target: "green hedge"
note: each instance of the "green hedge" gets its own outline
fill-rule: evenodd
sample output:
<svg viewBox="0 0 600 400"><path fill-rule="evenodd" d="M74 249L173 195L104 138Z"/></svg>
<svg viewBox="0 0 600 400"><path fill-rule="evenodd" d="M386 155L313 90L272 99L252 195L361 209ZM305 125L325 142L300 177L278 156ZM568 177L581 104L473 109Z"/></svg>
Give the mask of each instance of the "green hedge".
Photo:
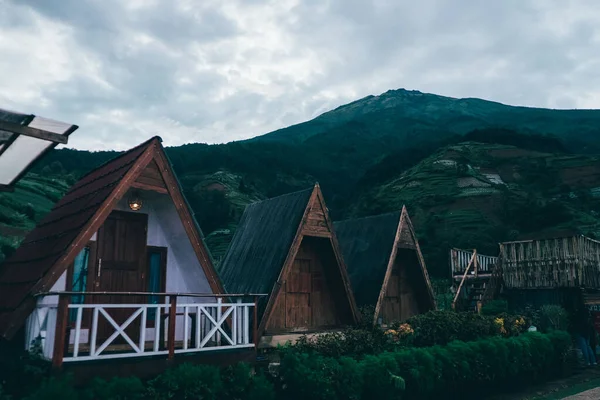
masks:
<svg viewBox="0 0 600 400"><path fill-rule="evenodd" d="M367 399L378 398L401 399L443 399L450 398L473 399L504 391L508 388L515 389L534 382L547 380L561 375L565 372L568 350L571 344L570 336L561 330L547 334L533 332L510 338L494 337L471 342L456 341L444 346L435 346L427 348L406 348L396 351L367 356L362 360L358 361L348 357L333 358L314 353L303 354L293 351L284 351L280 371L282 382L282 399Z"/></svg>
<svg viewBox="0 0 600 400"><path fill-rule="evenodd" d="M247 364L239 364L222 370L215 366L184 364L167 370L152 380L145 382L136 377L114 378L108 381L97 378L82 388L76 388L70 375L62 375L44 379L39 386L35 387L27 396L23 397L27 400L61 399L66 400L139 400L143 399L164 400L168 399L239 400L275 400L274 384L261 374L253 375L250 368ZM10 396L5 398L0 387L0 400L9 400Z"/></svg>

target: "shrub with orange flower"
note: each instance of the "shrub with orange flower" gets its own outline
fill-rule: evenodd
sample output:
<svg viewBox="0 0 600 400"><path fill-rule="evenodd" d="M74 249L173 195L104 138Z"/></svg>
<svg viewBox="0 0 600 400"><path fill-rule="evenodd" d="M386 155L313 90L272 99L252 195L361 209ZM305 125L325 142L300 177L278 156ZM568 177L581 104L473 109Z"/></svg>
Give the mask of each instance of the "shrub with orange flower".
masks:
<svg viewBox="0 0 600 400"><path fill-rule="evenodd" d="M404 323L399 325L394 329L392 328L385 331L384 334L389 337L395 342L399 341L400 339L404 339L413 334L414 334L414 329L408 323Z"/></svg>

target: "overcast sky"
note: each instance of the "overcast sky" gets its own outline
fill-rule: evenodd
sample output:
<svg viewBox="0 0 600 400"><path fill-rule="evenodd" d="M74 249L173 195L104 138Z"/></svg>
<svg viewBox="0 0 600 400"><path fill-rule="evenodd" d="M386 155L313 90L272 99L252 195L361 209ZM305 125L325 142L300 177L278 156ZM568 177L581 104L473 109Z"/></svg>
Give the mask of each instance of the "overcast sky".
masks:
<svg viewBox="0 0 600 400"><path fill-rule="evenodd" d="M509 104L559 108L600 108L600 0L453 0L272 0L0 0L0 107L78 124L81 128L70 138L69 147L94 150L127 148L158 134L168 146L192 142L218 143L247 138L313 118L323 112L369 94L379 94L389 89L404 88L456 97L479 97Z"/></svg>

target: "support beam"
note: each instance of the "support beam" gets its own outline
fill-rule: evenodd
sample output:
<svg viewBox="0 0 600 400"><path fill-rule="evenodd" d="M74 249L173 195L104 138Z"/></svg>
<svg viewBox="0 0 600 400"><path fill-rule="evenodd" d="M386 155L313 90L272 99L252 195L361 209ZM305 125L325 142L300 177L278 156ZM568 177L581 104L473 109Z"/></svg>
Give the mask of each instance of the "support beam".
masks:
<svg viewBox="0 0 600 400"><path fill-rule="evenodd" d="M132 188L136 188L142 190L154 191L163 194L168 194L168 190L166 188L147 184L138 182L134 182L131 186Z"/></svg>
<svg viewBox="0 0 600 400"><path fill-rule="evenodd" d="M471 266L477 263L477 250L475 249L468 265L465 271L462 279L457 290L455 297L452 304L452 308L456 310L456 304L459 298L462 288L467 276Z"/></svg>
<svg viewBox="0 0 600 400"><path fill-rule="evenodd" d="M0 121L0 131L4 131L16 133L20 135L32 137L56 143L63 144L67 144L69 138L65 135L55 133L39 129L21 125L4 121Z"/></svg>

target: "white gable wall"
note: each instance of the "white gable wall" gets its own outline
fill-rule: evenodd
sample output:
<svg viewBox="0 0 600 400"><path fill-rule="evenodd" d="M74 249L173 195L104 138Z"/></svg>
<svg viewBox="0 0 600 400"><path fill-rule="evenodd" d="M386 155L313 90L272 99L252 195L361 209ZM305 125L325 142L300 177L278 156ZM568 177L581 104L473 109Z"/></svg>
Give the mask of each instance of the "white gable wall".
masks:
<svg viewBox="0 0 600 400"><path fill-rule="evenodd" d="M212 293L209 283L193 249L192 245L170 196L148 191L140 191L143 201L143 208L135 213L148 214L147 246L167 247L167 258L166 291L177 293ZM51 358L56 316L56 308L58 304L58 296L47 296L38 300L38 307L30 316L27 324L28 338L26 346L29 350L32 340L40 334L42 322L48 317L47 325L42 334L48 339L43 352L47 358ZM178 297L178 304L186 303L215 302L214 298L202 298ZM65 271L53 286L51 291L64 291L66 287L66 273ZM129 192L121 200L114 209L122 211L132 212L128 205ZM183 317L179 316L176 323L177 328L176 339L180 340L183 336ZM80 343L88 343L88 329L82 329ZM147 328L146 338L154 338L154 328ZM96 241L98 236L95 232L90 240ZM71 343L74 343L74 332L71 332Z"/></svg>
<svg viewBox="0 0 600 400"><path fill-rule="evenodd" d="M170 196L146 191L140 191L143 202L142 210L135 212L148 214L148 222L147 245L152 246L168 247L167 257L166 292L197 293L212 293L208 280L198 260L181 220ZM116 209L121 211L132 212L128 205L129 192L118 203ZM185 298L186 302L192 302L190 298Z"/></svg>

